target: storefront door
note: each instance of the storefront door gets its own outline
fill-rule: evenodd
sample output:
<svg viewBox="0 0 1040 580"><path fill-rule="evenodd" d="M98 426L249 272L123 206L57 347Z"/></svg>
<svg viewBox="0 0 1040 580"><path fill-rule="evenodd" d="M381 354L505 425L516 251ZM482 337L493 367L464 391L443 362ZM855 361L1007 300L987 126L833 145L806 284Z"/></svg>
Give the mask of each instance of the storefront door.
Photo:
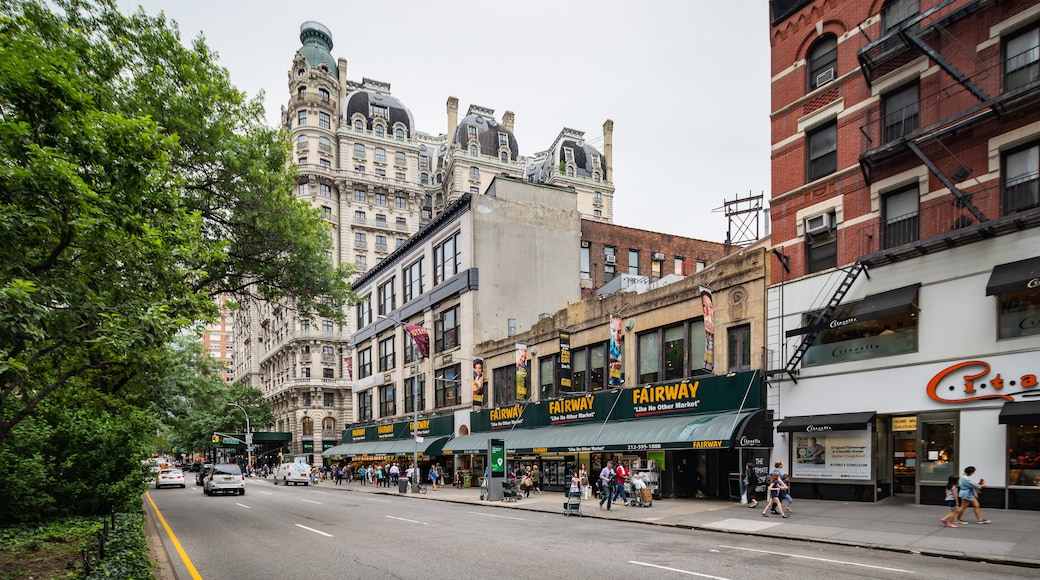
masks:
<svg viewBox="0 0 1040 580"><path fill-rule="evenodd" d="M894 494L904 496L914 496L917 470L916 431L895 431L893 435L893 470L892 477Z"/></svg>

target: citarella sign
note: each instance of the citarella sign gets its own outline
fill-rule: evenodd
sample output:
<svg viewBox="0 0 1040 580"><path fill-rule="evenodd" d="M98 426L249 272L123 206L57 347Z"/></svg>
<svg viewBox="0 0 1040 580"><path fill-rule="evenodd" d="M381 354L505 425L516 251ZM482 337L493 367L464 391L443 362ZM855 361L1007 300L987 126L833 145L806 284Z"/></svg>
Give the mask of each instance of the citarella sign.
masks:
<svg viewBox="0 0 1040 580"><path fill-rule="evenodd" d="M998 370L994 373L989 363L979 360L958 362L940 371L928 382L927 393L930 398L941 403L960 403L964 402L999 399L1013 401L1015 396L1035 390L1039 392L1037 376L1033 374L1021 374L1006 375Z"/></svg>

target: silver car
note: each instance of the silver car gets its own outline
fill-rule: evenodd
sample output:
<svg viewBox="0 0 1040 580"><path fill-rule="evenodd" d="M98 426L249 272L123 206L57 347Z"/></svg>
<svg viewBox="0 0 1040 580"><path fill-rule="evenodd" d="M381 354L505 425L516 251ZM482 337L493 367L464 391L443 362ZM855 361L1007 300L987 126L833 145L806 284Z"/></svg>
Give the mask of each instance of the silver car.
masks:
<svg viewBox="0 0 1040 580"><path fill-rule="evenodd" d="M243 475L240 467L236 464L216 464L210 468L203 480L204 493L211 496L219 492L226 492L234 494L245 495L245 487Z"/></svg>

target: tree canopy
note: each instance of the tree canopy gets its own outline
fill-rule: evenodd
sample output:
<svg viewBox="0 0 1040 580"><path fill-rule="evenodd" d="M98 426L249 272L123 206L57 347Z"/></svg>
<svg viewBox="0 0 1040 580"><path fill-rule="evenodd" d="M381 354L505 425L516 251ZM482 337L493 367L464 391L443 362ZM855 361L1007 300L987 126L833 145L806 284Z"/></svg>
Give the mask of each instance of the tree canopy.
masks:
<svg viewBox="0 0 1040 580"><path fill-rule="evenodd" d="M144 411L160 394L146 370L169 352L169 343L178 332L217 314L213 297L223 293L240 302L251 299L286 301L307 314L341 319L342 307L353 299L347 281L352 269L332 264L330 234L316 210L292 195L296 175L287 134L264 123L261 103L238 90L200 37L185 47L175 24L160 16L120 14L112 0L0 0L0 337L0 447L20 423L57 401L119 416L125 405Z"/></svg>

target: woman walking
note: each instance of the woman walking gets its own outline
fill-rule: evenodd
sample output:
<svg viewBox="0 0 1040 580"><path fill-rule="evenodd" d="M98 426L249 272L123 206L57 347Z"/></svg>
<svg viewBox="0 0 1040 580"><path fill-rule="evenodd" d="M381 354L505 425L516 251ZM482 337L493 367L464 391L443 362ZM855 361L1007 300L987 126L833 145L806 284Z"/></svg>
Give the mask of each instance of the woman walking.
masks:
<svg viewBox="0 0 1040 580"><path fill-rule="evenodd" d="M991 521L982 517L978 500L978 496L985 485L984 479L980 479L978 483L973 482L970 477L974 474L976 470L974 466L967 466L959 481L959 488L960 507L957 513L957 524L962 525L967 524L961 519L969 504L973 507L974 513L979 524L989 524Z"/></svg>
<svg viewBox="0 0 1040 580"><path fill-rule="evenodd" d="M582 497L585 501L591 498L590 493L591 489L589 483L588 472L585 465L582 464L579 472Z"/></svg>
<svg viewBox="0 0 1040 580"><path fill-rule="evenodd" d="M784 485L778 472L773 472L771 475L768 490L768 503L762 513L762 517L769 517L768 513L771 507L776 510L784 518L789 517L784 513L780 498L781 491Z"/></svg>

